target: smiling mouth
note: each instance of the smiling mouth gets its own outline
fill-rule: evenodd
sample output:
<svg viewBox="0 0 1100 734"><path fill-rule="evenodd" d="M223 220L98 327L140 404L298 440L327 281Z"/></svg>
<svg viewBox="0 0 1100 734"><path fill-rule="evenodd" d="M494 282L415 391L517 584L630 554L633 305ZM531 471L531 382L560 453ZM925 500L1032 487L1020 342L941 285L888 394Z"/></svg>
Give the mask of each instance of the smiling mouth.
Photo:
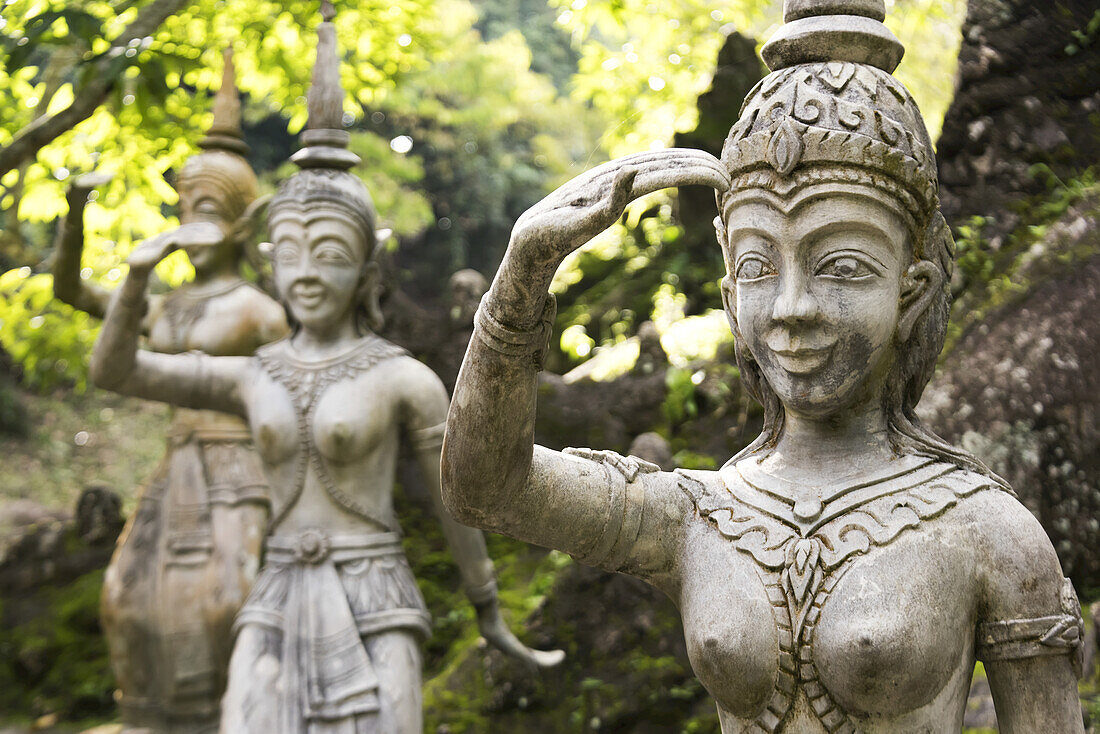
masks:
<svg viewBox="0 0 1100 734"><path fill-rule="evenodd" d="M816 348L802 348L790 350L772 350L780 366L789 373L799 375L809 374L818 370L825 364L829 357L832 349L832 345L826 347Z"/></svg>
<svg viewBox="0 0 1100 734"><path fill-rule="evenodd" d="M324 289L319 287L301 287L293 291L295 299L304 306L309 307L313 307L317 305L324 299L325 293Z"/></svg>

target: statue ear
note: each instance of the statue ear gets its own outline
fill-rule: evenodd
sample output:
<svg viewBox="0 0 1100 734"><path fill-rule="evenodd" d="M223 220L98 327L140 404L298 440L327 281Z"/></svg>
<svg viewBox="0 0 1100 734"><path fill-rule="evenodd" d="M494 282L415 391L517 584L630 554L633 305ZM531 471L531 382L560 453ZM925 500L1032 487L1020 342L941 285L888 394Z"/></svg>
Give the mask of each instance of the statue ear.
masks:
<svg viewBox="0 0 1100 734"><path fill-rule="evenodd" d="M273 197L270 193L259 197L249 204L234 224L233 234L236 242L243 243L251 241L262 231L267 208Z"/></svg>
<svg viewBox="0 0 1100 734"><path fill-rule="evenodd" d="M736 301L735 282L733 277L728 274L722 278L720 286L722 302L732 334L737 335L739 334L736 316Z"/></svg>
<svg viewBox="0 0 1100 734"><path fill-rule="evenodd" d="M382 271L378 263L372 259L364 264L358 291L358 301L362 306L366 317L367 325L372 330L376 332L381 329L384 323L384 319L380 303Z"/></svg>
<svg viewBox="0 0 1100 734"><path fill-rule="evenodd" d="M725 253L727 245L726 229L721 215L717 215L712 221L715 230L717 242L722 249L723 253Z"/></svg>
<svg viewBox="0 0 1100 734"><path fill-rule="evenodd" d="M931 261L921 260L909 267L902 281L902 291L900 297L900 309L897 336L900 343L907 342L917 321L929 308L933 299L943 285L943 274Z"/></svg>

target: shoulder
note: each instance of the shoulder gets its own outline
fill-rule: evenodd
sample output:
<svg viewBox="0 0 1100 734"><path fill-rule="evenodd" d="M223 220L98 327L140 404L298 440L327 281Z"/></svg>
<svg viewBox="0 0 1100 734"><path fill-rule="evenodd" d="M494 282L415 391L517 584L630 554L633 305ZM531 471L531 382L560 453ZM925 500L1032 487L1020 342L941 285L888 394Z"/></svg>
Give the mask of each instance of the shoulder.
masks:
<svg viewBox="0 0 1100 734"><path fill-rule="evenodd" d="M1052 543L1036 517L1008 491L985 491L974 494L960 504L959 520L966 525L962 529L970 539L977 563L977 569L983 593L983 618L988 619L1004 619L1049 614L1058 610L1064 579L1060 563Z"/></svg>
<svg viewBox="0 0 1100 734"><path fill-rule="evenodd" d="M443 383L433 370L401 348L386 341L385 354L374 369L385 384L393 397L414 414L438 416L437 422L444 420L449 401L449 397Z"/></svg>

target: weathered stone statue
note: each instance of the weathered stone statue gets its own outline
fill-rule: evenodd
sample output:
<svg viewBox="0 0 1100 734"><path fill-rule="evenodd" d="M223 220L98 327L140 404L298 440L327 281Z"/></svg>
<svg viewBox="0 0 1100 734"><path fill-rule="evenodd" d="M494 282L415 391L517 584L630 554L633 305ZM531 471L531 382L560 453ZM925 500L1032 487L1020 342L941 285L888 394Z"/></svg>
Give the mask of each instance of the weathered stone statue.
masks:
<svg viewBox="0 0 1100 734"><path fill-rule="evenodd" d="M342 102L331 4L326 1L303 147L292 159L303 169L283 184L268 209L274 281L293 324L291 337L261 348L253 358L160 354L136 350L145 290L152 267L175 247L214 248L219 234L207 222L184 225L176 239L145 242L129 258L130 272L107 315L90 367L94 381L110 389L196 409L222 407L247 420L271 489L272 517L261 572L239 615L221 721L223 734L294 734L323 731L420 734L422 727L419 639L431 630L428 614L402 550L392 495L399 443L409 441L433 492L440 519L487 641L533 665L556 664L562 653L528 650L510 633L501 618L491 564L481 533L456 523L442 508L439 493L439 451L449 398L436 375L400 348L373 334L379 319L374 209L363 183L347 170L359 161L347 148L349 134L341 128Z"/></svg>
<svg viewBox="0 0 1100 734"><path fill-rule="evenodd" d="M1004 483L973 457L923 429L912 411L934 367L946 326L953 241L937 208L937 174L926 130L911 95L891 76L903 49L883 24L883 0L786 0L785 25L762 51L772 73L752 90L718 160L700 152L676 149L624 157L575 179L520 217L496 279L483 301L452 403L443 455L444 497L459 520L572 553L586 563L637 576L664 590L680 607L693 670L716 699L724 732L959 732L975 658L985 663L1003 732L1082 732L1074 670L1081 629L1079 606L1045 534ZM532 447L537 374L549 334L553 302L546 290L561 258L614 222L630 199L667 185L706 184L718 190L717 232L728 269L721 287L743 381L766 410L763 434L718 471L661 471L651 463L602 451Z"/></svg>
<svg viewBox="0 0 1100 734"><path fill-rule="evenodd" d="M119 690L122 718L129 727L186 734L216 730L231 646L231 625L256 575L269 506L267 482L245 423L237 416L215 411L228 406L213 402L198 410L182 408L173 413L166 456L142 493L137 509L122 534L106 575L102 601L102 621ZM154 352L173 353L195 350L214 355L250 355L260 346L287 333L284 308L262 291L241 278L239 267L256 213L262 209L256 176L245 159L231 51L226 51L223 83L214 101L214 124L200 145L205 150L189 159L178 177L181 227L144 244L168 252L184 246L195 268L195 279L165 296L133 295L133 306L143 314L138 327ZM102 180L94 175L80 179L70 191L70 211L59 233L54 270L54 292L62 300L99 317L106 312L112 294L80 278L84 208L90 187ZM212 232L209 246L191 247L186 234L201 222Z"/></svg>

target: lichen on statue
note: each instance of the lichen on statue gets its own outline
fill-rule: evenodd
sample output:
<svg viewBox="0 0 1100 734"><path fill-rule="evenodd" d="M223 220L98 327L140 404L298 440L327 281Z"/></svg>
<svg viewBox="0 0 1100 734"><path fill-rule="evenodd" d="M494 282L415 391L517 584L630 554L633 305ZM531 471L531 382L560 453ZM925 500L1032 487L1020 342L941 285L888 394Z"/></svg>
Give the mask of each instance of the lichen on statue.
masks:
<svg viewBox="0 0 1100 734"><path fill-rule="evenodd" d="M645 152L603 165L563 186L520 217L494 284L483 300L449 414L443 457L444 498L459 520L571 553L585 563L638 576L667 593L679 605L692 668L717 702L723 731L840 732L959 731L975 659L985 662L1002 732L1083 731L1074 675L1082 627L1077 600L1039 523L979 460L923 428L913 410L934 368L946 327L954 243L938 209L935 161L922 119L909 93L891 76L902 48L885 27L882 0L787 0L784 26L762 51L773 72L751 92L718 160L697 150ZM553 451L533 445L536 376L552 323L553 301L545 292L561 259L617 220L629 201L659 188L691 184L712 186L717 192L716 230L727 268L721 289L743 381L766 410L762 435L717 471L666 471L639 459L588 449Z"/></svg>

